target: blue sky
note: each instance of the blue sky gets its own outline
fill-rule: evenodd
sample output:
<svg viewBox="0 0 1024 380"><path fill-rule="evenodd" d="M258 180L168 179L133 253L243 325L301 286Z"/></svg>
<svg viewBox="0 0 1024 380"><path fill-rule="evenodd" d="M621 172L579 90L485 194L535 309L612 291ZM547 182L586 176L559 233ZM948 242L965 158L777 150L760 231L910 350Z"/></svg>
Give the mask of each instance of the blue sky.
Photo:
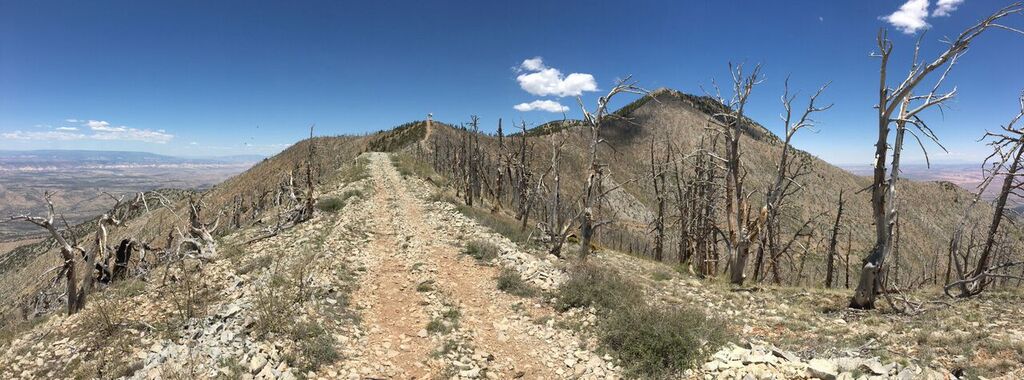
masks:
<svg viewBox="0 0 1024 380"><path fill-rule="evenodd" d="M569 117L580 116L573 94L581 91L588 105L618 78L630 73L645 88L669 87L696 94L714 78L727 79L727 62L763 63L767 81L755 90L749 107L751 116L777 132L782 128L778 118L783 79L791 74L791 87L806 94L828 80L833 82L823 99L836 105L820 117L819 131L798 136L796 145L834 163L866 164L871 160L878 61L869 57L878 28L887 27L896 45L893 70L904 74L915 37L926 31L924 52L930 57L943 47L939 39L955 34L1004 4L977 0L955 1L923 1L708 1L577 1L355 2L319 1L285 2L18 1L0 0L0 149L118 149L190 156L273 153L308 134L308 125L316 122L318 134L368 133L434 114L437 120L459 123L476 114L491 131L500 117L535 124L562 117L560 113L516 110L515 105L533 102L557 110L554 101L570 108ZM1024 87L1024 36L993 30L978 40L948 79L961 93L947 113L927 115L951 153L939 159L972 162L985 156L985 146L975 141L987 129L997 128L1016 113L1016 96ZM535 57L543 57L527 70L521 64ZM1024 27L1024 16L1007 22ZM537 73L523 84L517 77ZM909 160L920 160L920 154L908 152Z"/></svg>

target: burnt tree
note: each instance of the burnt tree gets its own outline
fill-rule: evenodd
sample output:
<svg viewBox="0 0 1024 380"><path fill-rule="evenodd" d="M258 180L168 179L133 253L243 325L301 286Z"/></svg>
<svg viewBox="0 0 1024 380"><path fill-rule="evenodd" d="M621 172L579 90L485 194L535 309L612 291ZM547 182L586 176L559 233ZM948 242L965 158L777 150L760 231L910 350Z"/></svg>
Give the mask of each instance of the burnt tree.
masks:
<svg viewBox="0 0 1024 380"><path fill-rule="evenodd" d="M877 139L875 146L873 181L870 190L875 233L875 242L868 255L864 258L857 288L850 302L851 307L861 309L873 309L884 282L886 260L893 248L893 235L898 216L895 198L900 175L899 167L905 136L908 131L919 143L922 136L938 144L938 139L921 117L922 111L940 107L955 96L956 89L943 93L939 91L948 73L974 40L986 31L993 28L1015 30L997 23L1004 18L1024 12L1023 3L1014 3L997 11L978 23L961 32L954 40L948 42L948 48L928 63L919 59L920 39L915 48L911 67L906 76L897 86L891 88L888 82L889 61L894 45L883 29L877 36L878 53L872 54L880 59L877 117ZM928 93L914 94L919 86L936 72L942 72ZM894 143L889 143L890 132L895 127ZM887 159L891 167L887 171Z"/></svg>

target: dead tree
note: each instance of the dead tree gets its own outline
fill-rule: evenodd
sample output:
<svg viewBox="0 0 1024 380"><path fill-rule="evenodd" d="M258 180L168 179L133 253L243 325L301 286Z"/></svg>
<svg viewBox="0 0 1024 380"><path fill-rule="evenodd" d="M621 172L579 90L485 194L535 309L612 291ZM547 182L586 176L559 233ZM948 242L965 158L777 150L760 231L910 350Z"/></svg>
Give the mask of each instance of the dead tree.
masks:
<svg viewBox="0 0 1024 380"><path fill-rule="evenodd" d="M726 214L728 234L726 242L730 253L729 259L730 282L739 285L745 281L745 269L751 246L757 240L764 218L764 209L759 216L752 215L748 201L748 195L744 191L745 171L742 166L741 151L741 138L746 127L750 127L751 122L744 115L746 105L753 88L764 80L760 77L760 65L756 65L749 75L744 74L743 66L730 64L729 68L733 86L731 99L727 101L718 93L717 95L719 102L727 107L728 112L715 113L712 117L719 128L720 133L725 136L726 146L724 161L726 168Z"/></svg>
<svg viewBox="0 0 1024 380"><path fill-rule="evenodd" d="M658 163L655 156L655 143L652 137L650 148L650 171L657 210L654 220L652 222L652 232L655 234L654 239L653 256L655 260L659 262L663 261L665 240L666 186L666 174L664 169L658 166L666 166L671 157L666 157L664 162ZM666 156L671 154L666 148Z"/></svg>
<svg viewBox="0 0 1024 380"><path fill-rule="evenodd" d="M505 150L504 139L504 135L502 125L502 121L499 117L497 129L497 138L498 142L495 178L495 189L494 193L495 201L493 212L497 212L501 210L503 197L503 177L505 162L503 159Z"/></svg>
<svg viewBox="0 0 1024 380"><path fill-rule="evenodd" d="M536 186L534 176L530 168L530 164L533 150L527 140L526 132L527 130L525 120L520 125L521 130L520 135L520 143L518 156L518 160L515 164L515 174L517 178L517 189L516 193L518 202L516 211L515 218L520 221L520 230L526 230L528 223L531 208L532 200L535 194L533 190Z"/></svg>
<svg viewBox="0 0 1024 380"><path fill-rule="evenodd" d="M313 217L316 200L314 194L315 189L313 177L313 169L315 154L315 143L313 139L313 133L315 125L314 123L310 128L309 148L306 166L306 194L303 205L300 212L297 215L297 221L300 222L305 221Z"/></svg>
<svg viewBox="0 0 1024 380"><path fill-rule="evenodd" d="M28 222L45 229L57 243L63 263L60 267L66 283L67 314L71 315L81 310L85 305L87 293L79 291L80 285L77 276L77 257L86 255L85 251L73 238L73 237L65 220L63 232L55 224L56 215L52 201L53 193L45 192L44 199L46 203L47 215L43 217L24 215L11 216L8 220L20 220ZM72 239L71 243L64 235L66 234ZM86 278L91 277L86 274Z"/></svg>
<svg viewBox="0 0 1024 380"><path fill-rule="evenodd" d="M828 251L826 261L826 269L825 288L833 288L834 265L837 252L837 246L844 206L843 196L843 192L840 191L836 216L831 232Z"/></svg>
<svg viewBox="0 0 1024 380"><path fill-rule="evenodd" d="M217 253L216 249L217 243L213 236L213 234L218 227L220 219L220 214L218 214L213 222L205 222L201 219L202 201L196 202L190 197L188 201L189 213L189 223L187 236L184 240L192 245L197 252L197 257L204 260L211 260L216 257Z"/></svg>
<svg viewBox="0 0 1024 380"><path fill-rule="evenodd" d="M540 229L547 235L550 244L549 253L561 258L561 252L566 239L573 225L574 220L565 218L562 211L563 207L561 188L561 150L566 141L565 132L559 132L551 135L551 152L550 165L548 171L552 176L552 185L546 189L548 196L546 221L540 224Z"/></svg>
<svg viewBox="0 0 1024 380"><path fill-rule="evenodd" d="M992 259L1001 222L1007 217L1006 207L1009 196L1020 197L1024 196L1024 182L1019 179L1024 161L1024 128L1016 126L1024 115L1024 93L1019 98L1020 112L999 132L986 132L985 137L991 140L988 145L993 148L993 153L985 160L985 166L990 166L985 179L979 187L979 195L996 177L1002 177L1002 184L995 200L993 213L982 249L974 269L965 274L962 266L956 261L958 279L946 285L944 289L947 295L950 295L950 289L958 288L958 297L969 297L979 294L996 279L1021 279L1020 276L996 272L1024 263L1020 262L1011 262L993 266Z"/></svg>
<svg viewBox="0 0 1024 380"><path fill-rule="evenodd" d="M766 192L765 203L761 212L765 217L764 227L755 267L755 280L757 280L761 270L762 256L767 253L770 259L774 278L776 282L780 280L778 276L778 260L786 252L780 251L782 247L781 236L781 215L789 197L801 189L799 178L811 173L811 159L807 155L792 157L798 153L792 146L792 139L799 130L815 127L814 114L825 111L831 108L832 104L821 106L816 105L817 99L829 85L829 82L819 88L809 99L807 106L799 117L795 117L792 104L797 95L789 95L788 78L784 81L784 93L781 98L784 110L781 117L785 128L782 151L776 168L775 179Z"/></svg>
<svg viewBox="0 0 1024 380"><path fill-rule="evenodd" d="M898 215L895 199L900 170L899 166L905 135L908 131L919 143L927 158L927 153L918 133L941 147L936 136L921 117L921 113L934 107L940 108L956 95L956 89L943 93L939 91L947 75L961 56L966 53L972 41L986 31L993 28L1020 31L996 23L1002 19L1024 11L1023 3L1014 3L997 11L979 23L966 29L954 40L948 42L948 48L928 63L919 59L920 39L915 48L911 67L906 77L893 89L888 82L888 65L893 46L884 29L878 33L877 41L879 52L872 55L880 58L879 101L877 105L878 135L875 148L873 181L870 190L875 233L875 242L869 254L864 258L858 285L850 303L851 308L872 309L884 281L886 259L892 250L892 236ZM927 77L945 67L929 92L923 95L915 95L915 91ZM892 146L890 171L885 167L890 154L889 134L894 126L896 130Z"/></svg>
<svg viewBox="0 0 1024 380"><path fill-rule="evenodd" d="M687 176L681 167L680 155L670 142L669 146L670 156L674 157L671 161L674 169L675 197L679 230L678 243L678 261L680 265L690 262L697 265L697 275L708 276L716 272L718 267L716 215L719 211L718 203L721 197L717 191L720 187L719 167L713 153L717 148L717 135L710 138L710 144L707 136L702 136L699 146L693 155L693 170L691 175Z"/></svg>
<svg viewBox="0 0 1024 380"><path fill-rule="evenodd" d="M110 257L107 253L108 228L121 227L125 226L125 219L117 215L124 197L115 197L108 193L103 193L115 200L114 206L108 211L101 215L97 222L97 226L95 237L97 248L96 253L91 255L87 254L85 258L87 270L94 268L100 272L96 278L103 282L109 282L113 279L113 275L110 269ZM90 292L93 284L94 279L90 276L85 276L82 280L82 291L85 295ZM103 260L102 264L98 263L97 259Z"/></svg>
<svg viewBox="0 0 1024 380"><path fill-rule="evenodd" d="M607 111L608 103L617 95L621 93L631 93L645 95L647 91L639 87L628 75L626 78L618 81L608 94L599 98L597 102L597 108L592 112L588 111L581 97L577 97L578 104L581 108L584 120L590 132L590 140L586 157L587 171L585 185L583 192L583 202L580 219L580 259L585 261L590 252L593 236L598 228L612 222L608 220L597 220L595 214L596 209L610 190L603 189L603 180L607 165L599 157L599 146L606 141L601 137L601 130L610 117L614 116Z"/></svg>

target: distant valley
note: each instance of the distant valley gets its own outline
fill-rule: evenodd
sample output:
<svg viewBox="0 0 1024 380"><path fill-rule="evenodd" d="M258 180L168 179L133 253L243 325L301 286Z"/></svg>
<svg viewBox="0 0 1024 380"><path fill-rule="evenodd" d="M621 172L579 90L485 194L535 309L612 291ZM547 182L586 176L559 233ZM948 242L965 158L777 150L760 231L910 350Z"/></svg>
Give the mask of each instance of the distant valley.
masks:
<svg viewBox="0 0 1024 380"><path fill-rule="evenodd" d="M69 223L76 224L94 217L113 205L113 199L102 194L107 192L116 196L155 189L162 188L205 189L247 169L265 157L255 155L201 158L184 158L138 152L68 150L37 150L33 151L0 151L0 214L5 220L9 215L42 212L44 191L55 192L54 204L67 218ZM40 231L33 226L22 223L0 223L0 242L19 239L29 234L36 234Z"/></svg>

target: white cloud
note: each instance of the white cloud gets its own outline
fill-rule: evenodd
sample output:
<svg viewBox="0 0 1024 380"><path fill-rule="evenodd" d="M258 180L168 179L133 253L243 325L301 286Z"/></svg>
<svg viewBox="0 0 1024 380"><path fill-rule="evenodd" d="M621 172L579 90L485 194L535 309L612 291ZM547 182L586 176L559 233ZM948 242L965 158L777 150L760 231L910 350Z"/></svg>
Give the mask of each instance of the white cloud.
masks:
<svg viewBox="0 0 1024 380"><path fill-rule="evenodd" d="M81 122L81 120L75 119L65 119L65 122L72 123L77 123Z"/></svg>
<svg viewBox="0 0 1024 380"><path fill-rule="evenodd" d="M543 63L542 57L535 57L533 58L524 60L520 66L520 69L533 72L534 71L539 71L544 69L547 67Z"/></svg>
<svg viewBox="0 0 1024 380"><path fill-rule="evenodd" d="M896 11L890 15L881 17L882 20L886 21L902 32L908 34L913 34L922 29L926 29L930 26L926 21L928 14L929 0L909 0Z"/></svg>
<svg viewBox="0 0 1024 380"><path fill-rule="evenodd" d="M84 134L59 131L30 132L22 131L14 131L0 134L4 139L19 140L48 140L52 141L57 140L61 141L80 140L87 138Z"/></svg>
<svg viewBox="0 0 1024 380"><path fill-rule="evenodd" d="M189 145L194 145L192 146L199 145L197 142L193 141L194 142L190 142Z"/></svg>
<svg viewBox="0 0 1024 380"><path fill-rule="evenodd" d="M114 127L110 127L110 123L105 121L89 120L82 125L89 127L92 131L109 132L124 132L128 130L128 128L124 126Z"/></svg>
<svg viewBox="0 0 1024 380"><path fill-rule="evenodd" d="M531 94L539 96L553 95L560 97L581 95L583 92L596 91L597 87L595 79L591 74L581 73L572 73L567 76L563 75L558 69L547 67L540 56L530 59L524 60L520 68L530 73L518 75L517 80L521 88Z"/></svg>
<svg viewBox="0 0 1024 380"><path fill-rule="evenodd" d="M18 140L98 140L109 141L113 140L126 141L134 141L163 144L172 140L174 136L161 129L155 131L147 129L140 129L123 126L111 127L109 122L105 121L91 120L85 121L79 120L81 127L87 127L91 133L77 132L79 127L59 127L52 131L38 132L14 131L1 134L3 138Z"/></svg>
<svg viewBox="0 0 1024 380"><path fill-rule="evenodd" d="M950 16L952 12L957 10L959 6L964 3L964 0L938 0L936 4L937 8L932 12L931 17L939 17Z"/></svg>
<svg viewBox="0 0 1024 380"><path fill-rule="evenodd" d="M569 108L556 101L548 100L536 100L529 103L521 103L514 106L514 109L525 112L538 110L556 113L569 111Z"/></svg>

